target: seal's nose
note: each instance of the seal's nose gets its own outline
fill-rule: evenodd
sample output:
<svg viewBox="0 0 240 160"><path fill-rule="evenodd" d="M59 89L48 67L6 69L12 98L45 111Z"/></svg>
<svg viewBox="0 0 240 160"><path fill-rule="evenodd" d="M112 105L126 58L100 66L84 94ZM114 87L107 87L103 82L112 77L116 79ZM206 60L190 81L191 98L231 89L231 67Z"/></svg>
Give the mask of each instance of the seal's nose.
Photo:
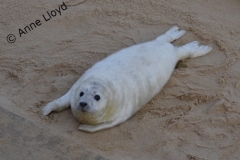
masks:
<svg viewBox="0 0 240 160"><path fill-rule="evenodd" d="M87 106L87 103L85 102L80 102L80 106L83 107Z"/></svg>
<svg viewBox="0 0 240 160"><path fill-rule="evenodd" d="M81 108L82 111L85 112L87 108L86 105L87 107L87 103L85 102L80 102L79 104Z"/></svg>

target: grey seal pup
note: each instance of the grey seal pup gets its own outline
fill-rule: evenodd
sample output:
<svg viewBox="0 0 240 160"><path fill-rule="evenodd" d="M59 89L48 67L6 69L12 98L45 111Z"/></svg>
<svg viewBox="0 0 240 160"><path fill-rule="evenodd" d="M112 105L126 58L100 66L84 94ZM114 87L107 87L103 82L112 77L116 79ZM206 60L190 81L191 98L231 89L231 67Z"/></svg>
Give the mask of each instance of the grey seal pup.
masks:
<svg viewBox="0 0 240 160"><path fill-rule="evenodd" d="M47 104L42 110L44 115L48 115L50 112L55 111L59 112L71 106L71 108L73 115L81 124L79 128L80 130L88 132L93 132L112 127L117 125L125 121L129 118L154 97L159 92L169 79L178 61L188 58L193 58L205 55L211 51L212 47L203 45L199 46L197 40L179 47L173 45L170 43L186 34L184 30L179 31L177 26L170 29L164 34L151 41L129 47L121 50L96 63L82 75L65 95Z"/></svg>

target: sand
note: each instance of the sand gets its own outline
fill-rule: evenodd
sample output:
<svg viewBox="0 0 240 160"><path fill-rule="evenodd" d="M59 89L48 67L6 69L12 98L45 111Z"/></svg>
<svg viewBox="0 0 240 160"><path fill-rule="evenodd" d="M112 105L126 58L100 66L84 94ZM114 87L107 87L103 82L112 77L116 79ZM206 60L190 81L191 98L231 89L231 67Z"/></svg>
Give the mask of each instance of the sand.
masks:
<svg viewBox="0 0 240 160"><path fill-rule="evenodd" d="M68 8L61 8L63 1L31 0L2 0L0 4L0 124L0 158L5 160L26 159L61 159L130 160L135 159L144 160L148 159L157 160L161 159L172 160L219 160L240 159L240 81L240 27L240 0L234 0L167 0L90 0L76 0L64 1ZM185 29L187 34L173 44L181 45L194 40L198 40L203 44L209 44L213 46L213 51L205 56L180 62L170 79L161 92L157 95L134 116L124 123L114 128L91 134L82 132L77 130L79 124L73 117L69 108L61 113L54 113L49 116L43 116L41 110L47 103L63 95L84 72L96 62L122 48L154 39L174 25L178 25L181 29ZM23 30L32 23L37 23L36 28L25 34L19 35L19 29ZM59 5L62 13L56 12L47 22L42 15L49 16L46 11L59 10ZM15 43L8 43L6 39L8 34L13 34L17 37Z"/></svg>

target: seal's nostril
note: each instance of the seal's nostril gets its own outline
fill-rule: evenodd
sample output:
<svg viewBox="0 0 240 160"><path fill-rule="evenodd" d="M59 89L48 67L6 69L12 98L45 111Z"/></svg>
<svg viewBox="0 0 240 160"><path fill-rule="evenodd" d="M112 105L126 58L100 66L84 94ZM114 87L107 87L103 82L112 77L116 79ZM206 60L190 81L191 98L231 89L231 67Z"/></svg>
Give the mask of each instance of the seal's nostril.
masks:
<svg viewBox="0 0 240 160"><path fill-rule="evenodd" d="M83 107L87 106L87 103L85 102L80 102L80 106Z"/></svg>
<svg viewBox="0 0 240 160"><path fill-rule="evenodd" d="M88 107L86 106L89 105L85 102L81 102L79 103L80 107L80 108L82 112L86 112Z"/></svg>

